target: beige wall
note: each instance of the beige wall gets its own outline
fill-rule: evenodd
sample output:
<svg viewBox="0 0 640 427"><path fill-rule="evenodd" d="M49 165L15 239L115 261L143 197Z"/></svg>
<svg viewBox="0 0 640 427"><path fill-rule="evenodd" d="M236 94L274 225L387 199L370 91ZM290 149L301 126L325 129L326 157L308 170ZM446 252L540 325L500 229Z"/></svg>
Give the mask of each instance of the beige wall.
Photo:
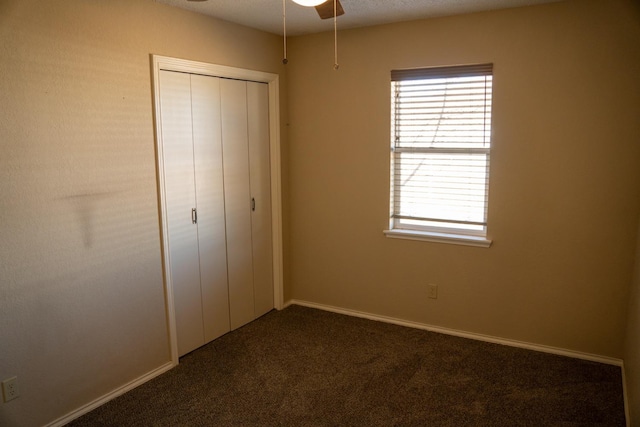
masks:
<svg viewBox="0 0 640 427"><path fill-rule="evenodd" d="M634 278L629 296L628 319L624 356L625 376L627 389L628 407L630 414L630 418L640 424L640 224L639 222Z"/></svg>
<svg viewBox="0 0 640 427"><path fill-rule="evenodd" d="M616 358L623 357L627 294L632 275L640 197L640 21L629 1L577 0L537 6L339 32L340 71L333 71L333 34L301 36L290 41L289 90L291 280L294 299L394 317L454 329ZM389 75L390 69L494 62L493 144L487 232L494 245L488 249L384 238L383 231L388 225L390 96ZM428 300L426 284L439 284L438 300Z"/></svg>
<svg viewBox="0 0 640 427"><path fill-rule="evenodd" d="M637 221L640 210L640 85L640 32L638 17L626 1L580 1L340 32L340 71L333 72L332 34L291 38L287 84L281 79L282 119L290 104L288 127L283 126L283 186L286 299L300 299L447 327L622 358L628 285L632 280ZM0 380L17 374L21 398L0 406L0 425L43 425L166 363L169 359L163 295L149 57L151 53L282 74L280 38L158 4L152 0L1 0L0 5L0 343ZM487 61L495 62L494 131L489 221L490 249L386 239L389 149L389 69ZM438 300L426 299L426 283L441 285ZM633 339L627 339L627 356L638 362Z"/></svg>
<svg viewBox="0 0 640 427"><path fill-rule="evenodd" d="M58 0L54 1L6 0L0 4L0 380L17 375L21 397L0 407L0 426L37 426L49 423L170 361L165 316L156 179L150 53L282 74L281 38L158 4L152 0Z"/></svg>

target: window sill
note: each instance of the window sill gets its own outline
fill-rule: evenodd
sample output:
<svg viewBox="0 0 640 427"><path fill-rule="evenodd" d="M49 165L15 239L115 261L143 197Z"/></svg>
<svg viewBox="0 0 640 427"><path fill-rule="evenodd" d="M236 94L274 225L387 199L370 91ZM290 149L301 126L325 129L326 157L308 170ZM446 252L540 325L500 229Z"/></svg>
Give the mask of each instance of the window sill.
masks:
<svg viewBox="0 0 640 427"><path fill-rule="evenodd" d="M468 246L482 247L487 248L491 246L492 241L483 237L466 235L442 233L418 231L414 230L393 229L391 230L384 230L384 234L389 238L393 238L424 241L439 243L454 244Z"/></svg>

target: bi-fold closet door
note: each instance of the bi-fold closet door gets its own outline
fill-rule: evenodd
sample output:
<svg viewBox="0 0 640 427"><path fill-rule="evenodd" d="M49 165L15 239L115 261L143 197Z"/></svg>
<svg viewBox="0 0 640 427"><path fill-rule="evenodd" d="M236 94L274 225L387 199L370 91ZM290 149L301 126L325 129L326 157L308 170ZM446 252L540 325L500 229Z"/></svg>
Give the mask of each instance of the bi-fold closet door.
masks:
<svg viewBox="0 0 640 427"><path fill-rule="evenodd" d="M168 232L169 259L179 355L183 355L212 340L255 319L273 308L269 150L268 90L267 84L162 70L159 75L165 210Z"/></svg>

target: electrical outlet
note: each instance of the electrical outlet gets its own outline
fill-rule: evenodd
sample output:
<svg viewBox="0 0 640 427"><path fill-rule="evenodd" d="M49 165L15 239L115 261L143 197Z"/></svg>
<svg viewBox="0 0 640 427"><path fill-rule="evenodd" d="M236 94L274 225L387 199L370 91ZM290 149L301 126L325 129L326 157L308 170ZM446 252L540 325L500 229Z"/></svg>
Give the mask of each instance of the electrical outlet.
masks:
<svg viewBox="0 0 640 427"><path fill-rule="evenodd" d="M13 377L2 381L2 386L3 396L4 402L8 402L20 396L19 395L17 381L17 377Z"/></svg>
<svg viewBox="0 0 640 427"><path fill-rule="evenodd" d="M436 284L429 284L428 287L428 297L432 299L437 299L438 287Z"/></svg>

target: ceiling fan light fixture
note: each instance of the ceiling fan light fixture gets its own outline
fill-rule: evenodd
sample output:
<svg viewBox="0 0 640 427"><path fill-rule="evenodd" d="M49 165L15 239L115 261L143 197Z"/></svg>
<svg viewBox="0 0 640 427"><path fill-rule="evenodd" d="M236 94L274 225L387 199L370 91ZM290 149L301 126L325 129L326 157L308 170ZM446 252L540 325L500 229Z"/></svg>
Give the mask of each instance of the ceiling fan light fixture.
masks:
<svg viewBox="0 0 640 427"><path fill-rule="evenodd" d="M326 2L328 0L291 0L298 4L307 7L314 7Z"/></svg>

